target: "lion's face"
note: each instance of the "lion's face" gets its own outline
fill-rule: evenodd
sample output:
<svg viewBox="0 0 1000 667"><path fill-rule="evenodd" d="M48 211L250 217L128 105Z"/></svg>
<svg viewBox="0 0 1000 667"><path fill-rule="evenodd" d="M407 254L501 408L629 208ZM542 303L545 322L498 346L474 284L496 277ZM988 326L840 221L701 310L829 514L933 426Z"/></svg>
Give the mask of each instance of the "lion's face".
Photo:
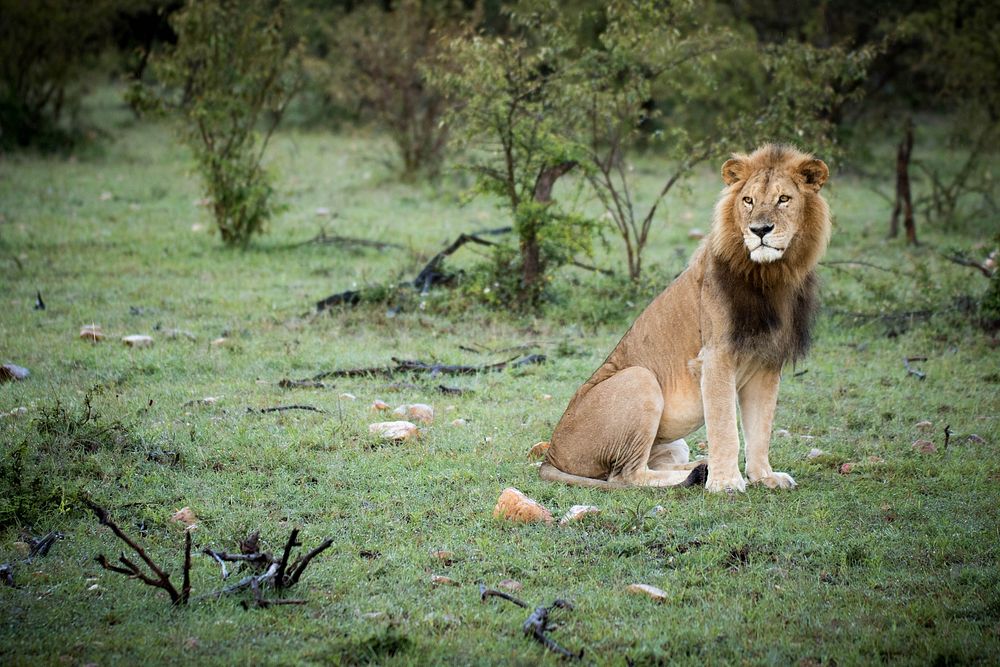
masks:
<svg viewBox="0 0 1000 667"><path fill-rule="evenodd" d="M722 170L726 184L732 186L732 221L737 227L751 261L760 264L776 262L782 259L795 241L806 216L810 196L819 191L829 174L827 167L821 160L809 158L797 161L786 161L782 164L756 164L752 159L739 156L726 162Z"/></svg>

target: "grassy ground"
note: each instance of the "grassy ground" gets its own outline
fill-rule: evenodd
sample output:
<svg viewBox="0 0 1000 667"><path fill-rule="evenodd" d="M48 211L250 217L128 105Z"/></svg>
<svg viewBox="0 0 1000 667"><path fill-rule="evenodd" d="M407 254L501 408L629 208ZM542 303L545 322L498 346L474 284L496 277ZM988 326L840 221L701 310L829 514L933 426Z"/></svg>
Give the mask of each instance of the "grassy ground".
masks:
<svg viewBox="0 0 1000 667"><path fill-rule="evenodd" d="M706 227L719 184L712 168L697 175L686 194L674 200L648 254L650 288L639 291L574 269L559 276L553 301L539 318L514 317L432 294L422 309L414 298L311 317L311 303L335 291L405 279L458 232L507 224L486 202L461 206L459 184L408 186L395 183L383 160L389 150L375 138L290 131L278 137L271 151L289 207L268 236L246 253L224 251L214 236L186 155L165 128L133 124L114 101L105 102L112 133L103 146L70 159L15 156L0 160L0 359L31 368L28 381L0 385L0 411L27 407L25 415L0 419L2 462L0 560L16 560L20 530L65 532L48 557L14 566L18 588L0 587L0 663L11 664L251 663L256 664L533 664L558 660L521 634L525 611L498 600L480 603L475 581L519 580L530 605L572 599L554 638L600 664L923 664L994 663L1000 647L1000 463L1000 367L996 341L970 324L966 303L985 289L985 279L938 256L943 247L973 248L992 233L986 220L955 229L923 228L924 247L913 251L882 240L888 205L856 179L835 176L828 195L838 220L828 260L863 260L894 272L841 263L823 267L825 309L811 358L784 377L773 445L774 468L791 472L801 486L788 494L753 488L738 497L709 496L700 490L599 492L548 485L539 481L524 452L548 435L573 391L600 362L651 294L681 268L694 247L687 229ZM199 516L196 544L231 550L248 531L259 528L268 550L279 549L291 527L300 525L306 548L331 535L335 543L306 573L294 596L308 598L307 606L243 611L238 596L171 609L164 594L98 568L96 553L115 554L121 545L72 499L79 489L110 508L120 523L178 576L183 536L169 516L185 505ZM276 382L335 368L387 363L390 356L479 364L509 357L516 346L549 355L549 363L523 370L447 381L473 393L442 397L437 379L336 381L325 389L282 390ZM387 447L368 436L369 405L376 397L391 403L431 402L439 416L416 443ZM498 494L513 484L559 515L575 504L597 504L602 515L572 528L509 525L490 517ZM323 225L328 232L392 241L405 247L381 251L305 244ZM198 555L192 572L195 595L220 587L217 567ZM670 600L662 606L625 592L636 581L664 588ZM111 340L95 346L77 339L80 325L99 323ZM313 405L327 412L248 413L250 409L293 403ZM152 349L126 349L116 338L137 332L155 337ZM926 356L923 382L903 371L903 356ZM641 191L654 191L659 164L641 163ZM621 260L612 238L593 261L608 266ZM937 453L918 454L910 446L919 436L934 441ZM434 588L432 574L448 575L462 585ZM431 558L438 548L455 552L451 566ZM98 420L80 425L88 395ZM171 327L190 331L197 340L166 338ZM219 397L212 406L187 403L208 396ZM49 307L32 310L37 289ZM955 433L944 449L945 425ZM811 447L827 454L807 460Z"/></svg>

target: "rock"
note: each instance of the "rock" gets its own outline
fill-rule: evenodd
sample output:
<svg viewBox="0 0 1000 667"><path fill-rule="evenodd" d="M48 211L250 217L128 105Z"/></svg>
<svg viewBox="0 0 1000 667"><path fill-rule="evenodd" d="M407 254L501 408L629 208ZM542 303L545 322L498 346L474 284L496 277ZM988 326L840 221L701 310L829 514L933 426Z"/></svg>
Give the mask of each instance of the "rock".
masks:
<svg viewBox="0 0 1000 667"><path fill-rule="evenodd" d="M378 436L385 440L398 441L403 441L413 439L419 436L419 431L414 423L407 421L391 421L374 423L369 425L369 432Z"/></svg>
<svg viewBox="0 0 1000 667"><path fill-rule="evenodd" d="M81 329L79 335L80 339L88 340L92 342L98 342L104 339L104 335L100 326L95 324L88 325L84 325Z"/></svg>
<svg viewBox="0 0 1000 667"><path fill-rule="evenodd" d="M195 525L198 520L193 511L188 507L183 507L171 516L171 520L187 527Z"/></svg>
<svg viewBox="0 0 1000 667"><path fill-rule="evenodd" d="M809 459L813 459L822 456L824 453L824 451L818 448L811 448L805 457Z"/></svg>
<svg viewBox="0 0 1000 667"><path fill-rule="evenodd" d="M440 586L444 585L449 586L460 586L459 582L449 577L441 575L431 575L431 583L436 586Z"/></svg>
<svg viewBox="0 0 1000 667"><path fill-rule="evenodd" d="M553 518L550 512L537 502L529 498L517 489L513 487L508 487L501 494L493 511L493 517L506 519L516 522L530 523L543 522L549 525L553 524Z"/></svg>
<svg viewBox="0 0 1000 667"><path fill-rule="evenodd" d="M130 335L122 337L121 341L128 347L140 348L149 347L153 346L153 340L150 336L142 335Z"/></svg>
<svg viewBox="0 0 1000 667"><path fill-rule="evenodd" d="M516 580L505 578L498 583L498 588L503 588L509 590L513 592L520 592L523 588L523 584Z"/></svg>
<svg viewBox="0 0 1000 667"><path fill-rule="evenodd" d="M210 346L215 347L223 347L229 345L229 339L223 336L215 339L210 342Z"/></svg>
<svg viewBox="0 0 1000 667"><path fill-rule="evenodd" d="M0 366L0 383L11 381L21 381L28 377L31 373L26 368L13 364L8 363Z"/></svg>
<svg viewBox="0 0 1000 667"><path fill-rule="evenodd" d="M356 400L356 396L350 393L346 392L339 394L339 399L349 400L353 401Z"/></svg>
<svg viewBox="0 0 1000 667"><path fill-rule="evenodd" d="M528 455L528 459L539 459L544 457L551 444L547 441L541 441L532 446L529 450Z"/></svg>
<svg viewBox="0 0 1000 667"><path fill-rule="evenodd" d="M915 429L922 431L929 431L933 429L933 423L930 421L924 420L915 424Z"/></svg>
<svg viewBox="0 0 1000 667"><path fill-rule="evenodd" d="M434 418L434 411L432 406L425 404L420 403L409 405L408 408L407 413L409 417L426 424L432 423Z"/></svg>
<svg viewBox="0 0 1000 667"><path fill-rule="evenodd" d="M105 191L100 194L99 199L101 201L109 201L113 199L113 195L110 191Z"/></svg>
<svg viewBox="0 0 1000 667"><path fill-rule="evenodd" d="M573 505L570 509L559 521L559 525L563 526L573 522L579 522L588 515L598 514L602 511L598 507L587 505Z"/></svg>
<svg viewBox="0 0 1000 667"><path fill-rule="evenodd" d="M0 417L4 417L15 418L19 417L27 413L28 411L27 407L21 406L12 409L6 413L0 413Z"/></svg>
<svg viewBox="0 0 1000 667"><path fill-rule="evenodd" d="M552 399L552 395L550 394L542 394L541 399L547 401Z"/></svg>
<svg viewBox="0 0 1000 667"><path fill-rule="evenodd" d="M390 409L390 406L388 404L381 400L376 399L371 405L370 408L371 411L385 411Z"/></svg>
<svg viewBox="0 0 1000 667"><path fill-rule="evenodd" d="M166 338L173 340L173 339L184 338L191 341L196 341L197 337L191 332L180 329L167 329L162 332Z"/></svg>
<svg viewBox="0 0 1000 667"><path fill-rule="evenodd" d="M977 434L970 434L965 438L966 442L973 444L981 445L985 445L986 441L982 437Z"/></svg>
<svg viewBox="0 0 1000 667"><path fill-rule="evenodd" d="M629 585L626 589L629 593L643 595L647 596L656 602L661 603L665 602L667 600L667 596L666 592L656 587L646 584L639 584L638 583Z"/></svg>
<svg viewBox="0 0 1000 667"><path fill-rule="evenodd" d="M455 427L463 427L467 425L467 421L463 418L459 418L452 421L451 425Z"/></svg>
<svg viewBox="0 0 1000 667"><path fill-rule="evenodd" d="M656 505L647 512L646 515L648 517L655 517L661 514L666 513L667 510L661 505Z"/></svg>
<svg viewBox="0 0 1000 667"><path fill-rule="evenodd" d="M791 434L788 430L784 429L779 429L774 432L775 437L789 437Z"/></svg>
<svg viewBox="0 0 1000 667"><path fill-rule="evenodd" d="M329 217L331 213L330 209L326 207L317 207L315 210L315 215L318 217Z"/></svg>
<svg viewBox="0 0 1000 667"><path fill-rule="evenodd" d="M401 405L394 409L393 409L391 414L395 416L404 417L408 415L408 405Z"/></svg>
<svg viewBox="0 0 1000 667"><path fill-rule="evenodd" d="M912 443L911 447L917 452L925 454L933 453L937 451L936 447L933 442L922 439L918 439Z"/></svg>
<svg viewBox="0 0 1000 667"><path fill-rule="evenodd" d="M844 474L845 475L851 473L853 469L855 464L851 462L846 462L840 465L839 470L840 474Z"/></svg>

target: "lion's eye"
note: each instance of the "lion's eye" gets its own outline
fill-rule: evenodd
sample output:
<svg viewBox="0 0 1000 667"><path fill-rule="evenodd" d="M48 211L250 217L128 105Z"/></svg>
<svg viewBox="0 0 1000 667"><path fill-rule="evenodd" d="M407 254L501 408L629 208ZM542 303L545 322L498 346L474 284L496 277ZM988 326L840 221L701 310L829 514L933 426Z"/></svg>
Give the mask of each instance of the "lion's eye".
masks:
<svg viewBox="0 0 1000 667"><path fill-rule="evenodd" d="M785 203L789 201L790 201L790 197L786 195L781 195L778 200L779 203Z"/></svg>
<svg viewBox="0 0 1000 667"><path fill-rule="evenodd" d="M743 197L743 202L748 205L752 205L754 200L750 197Z"/></svg>

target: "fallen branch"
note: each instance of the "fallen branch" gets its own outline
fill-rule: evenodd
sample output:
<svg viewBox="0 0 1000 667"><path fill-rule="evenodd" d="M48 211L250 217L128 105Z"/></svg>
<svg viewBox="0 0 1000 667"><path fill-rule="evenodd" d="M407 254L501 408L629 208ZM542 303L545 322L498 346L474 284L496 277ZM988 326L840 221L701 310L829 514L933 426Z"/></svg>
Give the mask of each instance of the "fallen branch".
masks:
<svg viewBox="0 0 1000 667"><path fill-rule="evenodd" d="M94 512L100 524L110 528L114 534L136 553L152 572L154 576L150 576L142 571L139 566L127 558L122 552L118 560L123 566L112 565L103 554L97 555L96 560L104 569L137 579L150 586L160 588L169 594L172 604L177 605L187 604L191 587L189 582L191 538L190 532L186 532L186 541L183 578L185 582L180 593L170 580L169 575L156 564L137 543L132 540L110 517L107 511L85 497L82 501Z"/></svg>
<svg viewBox="0 0 1000 667"><path fill-rule="evenodd" d="M288 379L279 380L278 386L282 388L308 388L323 389L328 386L324 383L311 380L303 380L297 381Z"/></svg>
<svg viewBox="0 0 1000 667"><path fill-rule="evenodd" d="M380 241L340 235L329 235L322 229L315 237L297 245L306 245L310 244L347 246L370 247L381 251L388 248L403 249L403 245L394 242Z"/></svg>
<svg viewBox="0 0 1000 667"><path fill-rule="evenodd" d="M307 405L292 404L294 405L279 406L257 409L248 407L247 411L251 413L257 412L263 414L275 412L280 412L294 410L312 411L314 412L325 413L326 411L316 407Z"/></svg>
<svg viewBox="0 0 1000 667"><path fill-rule="evenodd" d="M458 396L463 395L469 393L473 393L472 390L465 389L454 387L447 386L443 384L439 384L437 388L439 392L445 395L454 395Z"/></svg>
<svg viewBox="0 0 1000 667"><path fill-rule="evenodd" d="M53 531L40 538L29 537L27 541L30 546L30 548L27 560L29 561L36 557L43 557L47 555L50 549L55 542L64 537L63 533L57 531Z"/></svg>
<svg viewBox="0 0 1000 667"><path fill-rule="evenodd" d="M916 377L920 380L924 380L927 374L911 367L910 362L921 361L926 361L927 357L918 356L916 357L904 357L903 360L904 367L908 374Z"/></svg>
<svg viewBox="0 0 1000 667"><path fill-rule="evenodd" d="M549 616L553 609L560 608L572 610L572 605L565 600L557 599L549 607L541 606L536 608L522 626L524 633L539 642L547 649L563 657L574 660L582 660L584 652L582 648L577 655L563 648L547 635L547 631L554 629L550 622Z"/></svg>
<svg viewBox="0 0 1000 667"><path fill-rule="evenodd" d="M15 583L13 577L14 567L12 563L4 563L0 565L0 580L6 585L10 587L15 587Z"/></svg>
<svg viewBox="0 0 1000 667"><path fill-rule="evenodd" d="M498 597L509 601L523 608L528 608L527 604L519 599L507 593L494 589L487 588L484 583L480 582L479 587L481 601L485 602L488 597Z"/></svg>
<svg viewBox="0 0 1000 667"><path fill-rule="evenodd" d="M471 375L486 372L491 372L543 363L547 360L544 354L532 354L491 364L475 365L450 365L438 363L428 363L417 360L406 360L393 357L394 366L382 366L337 370L320 373L306 380L281 380L278 386L294 386L298 383L316 381L329 378L378 377L392 377L398 374L415 373L427 373L432 377L443 375Z"/></svg>
<svg viewBox="0 0 1000 667"><path fill-rule="evenodd" d="M949 261L959 265L977 269L983 275L987 278L992 278L996 272L996 268L991 268L984 263L977 262L962 255L958 254L947 255L941 254L942 257Z"/></svg>

